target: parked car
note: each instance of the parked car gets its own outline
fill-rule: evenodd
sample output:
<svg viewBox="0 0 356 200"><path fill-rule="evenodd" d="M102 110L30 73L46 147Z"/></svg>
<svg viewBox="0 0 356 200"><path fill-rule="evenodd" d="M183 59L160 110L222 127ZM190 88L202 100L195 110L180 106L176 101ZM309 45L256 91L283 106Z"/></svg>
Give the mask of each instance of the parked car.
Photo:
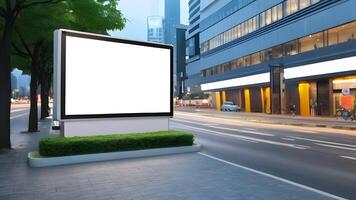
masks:
<svg viewBox="0 0 356 200"><path fill-rule="evenodd" d="M232 102L231 101L227 101L223 103L221 107L221 111L233 111L235 112L240 111L240 107Z"/></svg>

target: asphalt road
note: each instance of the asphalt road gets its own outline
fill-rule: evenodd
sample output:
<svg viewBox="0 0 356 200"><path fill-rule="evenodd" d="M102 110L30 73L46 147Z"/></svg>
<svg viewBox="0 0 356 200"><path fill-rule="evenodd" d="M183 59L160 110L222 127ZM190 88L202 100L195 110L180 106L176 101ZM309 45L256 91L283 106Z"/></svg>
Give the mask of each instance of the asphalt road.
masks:
<svg viewBox="0 0 356 200"><path fill-rule="evenodd" d="M175 112L175 117L170 120L170 128L194 133L196 142L203 145L201 153L243 166L279 177L338 196L349 199L356 199L356 135L355 131L338 130L334 129L288 126L256 123L235 119L228 119L222 115L216 117L204 116L198 113L180 112ZM11 113L12 132L17 132L26 131L28 118L28 106L24 105L13 106ZM20 142L18 137L12 137L13 144L18 145L21 149L21 145L26 143L26 137L22 137Z"/></svg>
<svg viewBox="0 0 356 200"><path fill-rule="evenodd" d="M256 123L233 119L221 118L221 115L216 117L204 116L198 113L180 112L175 112L175 117L170 120L170 128L176 130L181 130L190 132L194 134L197 142L203 146L202 153L216 157L220 159L273 175L338 196L349 199L356 199L356 131L351 131L322 128L318 128L278 125Z"/></svg>

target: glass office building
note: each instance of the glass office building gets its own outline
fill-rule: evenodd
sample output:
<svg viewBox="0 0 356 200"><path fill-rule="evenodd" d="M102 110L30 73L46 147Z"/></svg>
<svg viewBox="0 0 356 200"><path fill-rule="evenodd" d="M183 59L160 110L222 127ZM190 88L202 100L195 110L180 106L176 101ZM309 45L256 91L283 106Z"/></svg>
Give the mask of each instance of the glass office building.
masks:
<svg viewBox="0 0 356 200"><path fill-rule="evenodd" d="M151 16L147 17L147 40L151 42L162 43L164 42L164 34L163 21L163 17L159 16Z"/></svg>
<svg viewBox="0 0 356 200"><path fill-rule="evenodd" d="M188 28L188 32L198 26L194 31L199 42L191 42L193 37L188 34L186 38L187 57L187 78L186 85L197 96L209 96L213 106L219 109L221 104L225 101L232 101L241 106L243 111L247 112L282 113L289 113L291 107L295 106L298 114L305 116L334 116L338 108L354 109L356 100L356 13L352 8L356 7L356 1L350 0L229 0L224 1L202 0L191 0L189 6L199 2L199 18L197 25L193 24Z"/></svg>

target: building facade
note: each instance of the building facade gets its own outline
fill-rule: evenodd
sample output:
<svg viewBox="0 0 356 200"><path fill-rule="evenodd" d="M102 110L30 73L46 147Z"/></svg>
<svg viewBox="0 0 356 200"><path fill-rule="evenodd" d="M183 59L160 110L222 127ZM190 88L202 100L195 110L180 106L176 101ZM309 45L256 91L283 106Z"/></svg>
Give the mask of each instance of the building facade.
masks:
<svg viewBox="0 0 356 200"><path fill-rule="evenodd" d="M164 41L164 34L163 21L163 17L159 16L151 16L147 17L147 40L151 42L163 43Z"/></svg>
<svg viewBox="0 0 356 200"><path fill-rule="evenodd" d="M342 108L350 110L355 108L356 96L356 14L353 10L356 5L356 0L272 0L268 1L260 0L192 0L189 5L192 6L194 2L199 2L199 11L198 29L191 31L199 35L199 55L189 56L186 68L188 78L186 82L189 88L195 88L192 92L208 94L212 100L212 105L218 109L223 101L232 101L240 106L246 112L281 113L290 113L295 106L296 113L305 116L311 116L315 115L330 116L335 115L337 109ZM188 34L187 43L193 36Z"/></svg>
<svg viewBox="0 0 356 200"><path fill-rule="evenodd" d="M164 11L165 18L164 21L164 43L173 45L174 46L175 46L176 38L176 28L180 23L180 0L165 0Z"/></svg>
<svg viewBox="0 0 356 200"><path fill-rule="evenodd" d="M200 89L200 83L193 81L200 76L199 73L195 73L190 70L201 68L200 63L200 12L201 4L204 5L204 2L201 2L201 0L191 0L188 2L189 8L189 25L186 34L186 73L187 77L186 84L187 87L186 96L193 98L203 98L203 94Z"/></svg>
<svg viewBox="0 0 356 200"><path fill-rule="evenodd" d="M186 74L185 61L186 57L185 50L185 35L187 30L187 26L183 25L181 25L176 27L176 49L175 53L176 61L176 69L175 73L174 73L176 77L175 90L175 96L181 99L183 96L186 89L185 86L184 82L186 78Z"/></svg>

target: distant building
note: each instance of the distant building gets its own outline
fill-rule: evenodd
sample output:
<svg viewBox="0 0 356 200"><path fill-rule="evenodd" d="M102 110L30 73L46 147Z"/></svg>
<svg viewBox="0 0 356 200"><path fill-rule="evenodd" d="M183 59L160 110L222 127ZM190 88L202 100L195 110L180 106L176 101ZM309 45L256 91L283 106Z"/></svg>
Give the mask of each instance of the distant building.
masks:
<svg viewBox="0 0 356 200"><path fill-rule="evenodd" d="M18 87L18 77L17 77L13 74L11 72L11 90L15 90L18 89L19 85Z"/></svg>
<svg viewBox="0 0 356 200"><path fill-rule="evenodd" d="M22 96L29 96L30 90L30 86L31 76L24 74L26 75L21 75L19 78L19 95Z"/></svg>
<svg viewBox="0 0 356 200"><path fill-rule="evenodd" d="M186 57L185 48L185 36L187 28L187 26L181 25L176 28L176 49L175 53L176 61L176 69L175 74L176 80L175 89L175 93L176 97L182 98L184 94L186 89L185 86L184 81L186 77L185 62Z"/></svg>
<svg viewBox="0 0 356 200"><path fill-rule="evenodd" d="M174 46L175 46L176 38L176 28L180 23L180 0L165 0L164 11L165 18L164 21L164 42L167 44L171 44Z"/></svg>
<svg viewBox="0 0 356 200"><path fill-rule="evenodd" d="M150 16L148 17L147 18L147 40L151 42L164 43L164 36L163 21L163 17L159 16Z"/></svg>

